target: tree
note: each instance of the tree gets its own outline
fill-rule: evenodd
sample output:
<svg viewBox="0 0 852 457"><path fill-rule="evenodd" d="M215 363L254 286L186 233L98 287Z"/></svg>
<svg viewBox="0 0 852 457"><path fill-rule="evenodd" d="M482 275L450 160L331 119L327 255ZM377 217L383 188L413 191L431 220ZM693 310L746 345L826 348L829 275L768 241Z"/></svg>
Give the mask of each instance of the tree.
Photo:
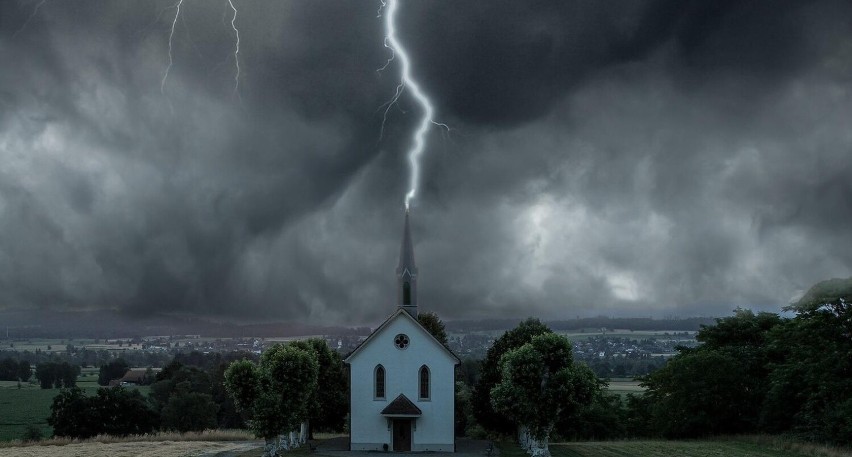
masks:
<svg viewBox="0 0 852 457"><path fill-rule="evenodd" d="M444 346L448 346L448 339L444 323L441 320L435 312L427 312L425 313L419 313L417 317L418 322L433 336Z"/></svg>
<svg viewBox="0 0 852 457"><path fill-rule="evenodd" d="M161 415L161 428L168 430L176 430L180 432L195 431L202 431L216 426L219 406L213 401L210 375L198 368L180 365L177 369L168 370L168 378L164 378L152 384L149 394L149 401L155 411Z"/></svg>
<svg viewBox="0 0 852 457"><path fill-rule="evenodd" d="M216 426L218 407L209 393L204 393L191 391L191 385L189 381L183 381L176 385L166 404L162 409L160 414L161 418L160 425L164 430L176 430L182 433L190 431L202 431Z"/></svg>
<svg viewBox="0 0 852 457"><path fill-rule="evenodd" d="M502 374L499 365L500 360L505 353L518 348L531 341L534 336L552 332L551 330L537 319L529 318L513 329L508 331L498 338L487 352L480 371L479 379L474 388L471 398L472 410L477 422L486 429L499 433L512 433L517 425L504 416L495 412L491 402L491 390L500 383Z"/></svg>
<svg viewBox="0 0 852 457"><path fill-rule="evenodd" d="M292 345L314 353L318 362L318 385L322 387L322 392L315 390L311 399L308 416L311 436L314 429L321 431L339 431L343 429L346 414L348 410L348 392L347 379L342 359L338 353L331 350L323 339L312 338L308 340L293 342Z"/></svg>
<svg viewBox="0 0 852 457"><path fill-rule="evenodd" d="M233 362L225 373L225 386L238 408L250 417L250 427L256 435L266 440L265 456L270 456L277 452L276 436L299 428L300 423L308 418L308 410L316 392L319 367L315 353L294 345L278 345L273 346L262 354L259 366L247 360ZM282 446L287 447L289 443L284 442Z"/></svg>
<svg viewBox="0 0 852 457"><path fill-rule="evenodd" d="M654 430L665 437L682 438L725 433L752 433L758 430L762 405L769 387L768 377L773 356L769 343L774 329L784 323L783 319L773 313L760 313L756 315L750 310L736 309L733 316L717 319L714 326L703 326L695 338L704 344L694 349L683 348L663 367L643 380Z"/></svg>
<svg viewBox="0 0 852 457"><path fill-rule="evenodd" d="M31 366L29 362L25 360L21 360L19 361L17 377L19 381L27 381L31 378L32 374L32 370Z"/></svg>
<svg viewBox="0 0 852 457"><path fill-rule="evenodd" d="M551 333L534 336L531 341L518 348L506 352L500 360L501 380L491 391L493 406L495 410L508 416L519 425L519 438L522 446L534 457L549 457L548 439L560 415L575 413L588 406L600 388L594 373L586 366L573 363L570 343L565 337Z"/></svg>
<svg viewBox="0 0 852 457"><path fill-rule="evenodd" d="M127 372L129 368L129 364L122 358L118 358L100 367L98 379L98 384L102 386L108 386L111 380L122 378Z"/></svg>
<svg viewBox="0 0 852 457"><path fill-rule="evenodd" d="M777 359L769 376L770 387L765 400L761 420L763 427L770 432L792 432L806 439L845 445L852 445L852 344L852 278L828 280L815 284L799 301L784 309L796 312L796 316L784 325L775 329L772 346Z"/></svg>
<svg viewBox="0 0 852 457"><path fill-rule="evenodd" d="M47 362L36 365L36 375L42 389L59 388L64 387L68 388L76 386L76 379L80 372L80 367L64 362L60 363L54 362Z"/></svg>
<svg viewBox="0 0 852 457"><path fill-rule="evenodd" d="M119 386L114 388L99 389L95 396L88 397L80 388L64 389L55 397L51 406L51 414L47 421L54 429L54 435L78 438L87 438L100 434L123 436L150 433L154 429L156 422L156 414L147 407L144 397L136 390L129 391Z"/></svg>
<svg viewBox="0 0 852 457"><path fill-rule="evenodd" d="M650 399L654 428L664 436L670 438L689 438L726 433L740 433L754 430L754 418L760 413L744 405L754 404L750 388L755 381L741 370L742 365L737 358L722 351L712 350L698 350L682 353L672 358L665 367L650 375L643 383L647 388L645 395Z"/></svg>

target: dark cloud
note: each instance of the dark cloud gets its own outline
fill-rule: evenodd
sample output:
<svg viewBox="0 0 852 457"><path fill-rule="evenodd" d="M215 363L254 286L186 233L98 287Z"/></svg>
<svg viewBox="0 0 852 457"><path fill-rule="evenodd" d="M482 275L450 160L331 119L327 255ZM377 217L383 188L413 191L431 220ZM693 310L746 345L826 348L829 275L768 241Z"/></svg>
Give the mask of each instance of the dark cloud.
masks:
<svg viewBox="0 0 852 457"><path fill-rule="evenodd" d="M797 291L827 277L851 275L852 249L843 230L851 220L849 173L852 66L852 7L841 1L575 1L549 2L402 2L398 33L414 58L413 70L437 104L439 117L453 125L448 139L432 133L413 217L423 305L448 318L535 315L554 318L579 314L718 313L736 306L778 307ZM376 6L352 2L237 2L241 43L239 92L234 92L234 41L229 4L186 0L175 30L169 76L162 88L173 2L48 2L32 15L38 1L0 2L0 215L0 308L116 308L138 315L166 312L245 318L288 318L319 322L372 323L393 307L393 272L401 227L401 202L409 176L404 155L417 109L406 97L391 111L381 140L382 107L398 83L398 66L378 71L388 57Z"/></svg>

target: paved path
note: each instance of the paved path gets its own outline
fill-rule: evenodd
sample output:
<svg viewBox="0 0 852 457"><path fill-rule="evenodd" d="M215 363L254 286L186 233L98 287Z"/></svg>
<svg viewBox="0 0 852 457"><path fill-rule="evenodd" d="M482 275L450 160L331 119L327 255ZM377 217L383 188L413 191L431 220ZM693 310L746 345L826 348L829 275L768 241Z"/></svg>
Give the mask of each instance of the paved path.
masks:
<svg viewBox="0 0 852 457"><path fill-rule="evenodd" d="M490 442L487 440L475 440L463 438L456 438L456 453L438 452L410 453L401 453L369 451L348 451L349 437L341 437L327 440L317 446L316 454L325 457L375 457L381 454L389 454L393 455L406 454L426 454L432 457L487 457L487 452ZM494 447L490 457L499 457L499 453L498 448Z"/></svg>

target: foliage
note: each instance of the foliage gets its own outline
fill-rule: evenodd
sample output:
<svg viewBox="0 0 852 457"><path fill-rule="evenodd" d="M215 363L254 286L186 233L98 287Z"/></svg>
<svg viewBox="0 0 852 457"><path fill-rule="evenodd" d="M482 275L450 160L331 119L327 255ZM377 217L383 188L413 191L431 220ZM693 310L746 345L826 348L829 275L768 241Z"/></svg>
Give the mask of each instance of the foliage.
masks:
<svg viewBox="0 0 852 457"><path fill-rule="evenodd" d="M817 283L796 303L787 309L797 311L797 316L774 332L772 347L776 357L769 376L770 388L766 396L761 421L767 431L790 431L810 440L831 442L846 445L852 444L852 305L852 278L843 280L834 279Z"/></svg>
<svg viewBox="0 0 852 457"><path fill-rule="evenodd" d="M555 435L561 440L577 441L582 440L604 440L623 439L628 435L627 420L627 412L619 395L608 393L600 386L595 391L591 402L572 411L566 411L558 418L554 430Z"/></svg>
<svg viewBox="0 0 852 457"><path fill-rule="evenodd" d="M80 373L80 367L71 365L67 362L47 362L36 365L35 375L39 382L42 389L59 388L63 387L68 388L76 386L76 381L77 377Z"/></svg>
<svg viewBox="0 0 852 457"><path fill-rule="evenodd" d="M310 404L308 417L312 434L314 430L321 431L341 431L344 425L345 415L349 408L348 397L348 379L346 375L342 359L338 353L331 350L323 339L314 338L306 340L293 342L292 345L314 353L318 363L318 375L317 380L318 386L322 386L322 390L316 389L309 400Z"/></svg>
<svg viewBox="0 0 852 457"><path fill-rule="evenodd" d="M26 428L24 433L21 438L23 441L28 442L41 441L43 437L41 430L39 427L33 424L29 424Z"/></svg>
<svg viewBox="0 0 852 457"><path fill-rule="evenodd" d="M218 406L213 400L210 394L190 391L190 382L184 381L177 384L168 401L159 414L161 418L160 425L163 430L176 430L182 433L193 431L199 432L216 426Z"/></svg>
<svg viewBox="0 0 852 457"><path fill-rule="evenodd" d="M448 339L444 323L442 321L435 312L428 312L424 313L418 313L417 320L422 326L444 346L448 346Z"/></svg>
<svg viewBox="0 0 852 457"><path fill-rule="evenodd" d="M501 337L497 339L488 351L482 363L478 381L475 386L471 398L471 403L474 416L479 424L488 430L499 433L511 433L515 431L516 425L504 416L495 412L491 402L491 390L500 383L502 375L499 363L503 355L512 350L518 348L531 341L534 336L552 332L549 328L536 319L528 318L515 328L504 333Z"/></svg>
<svg viewBox="0 0 852 457"><path fill-rule="evenodd" d="M524 426L532 437L543 444L546 450L548 438L560 416L564 414L577 414L589 405L594 396L600 391L600 386L595 376L587 366L573 363L570 343L565 337L551 333L534 336L531 341L518 348L506 352L500 360L501 380L492 390L492 402L495 411L508 415L514 422Z"/></svg>
<svg viewBox="0 0 852 457"><path fill-rule="evenodd" d="M150 386L149 401L155 411L159 413L161 418L160 427L164 430L176 430L181 432L194 431L199 431L216 426L217 420L218 405L212 400L210 375L196 367L181 366L175 370L169 370L169 378L163 378Z"/></svg>
<svg viewBox="0 0 852 457"><path fill-rule="evenodd" d="M467 384L461 381L455 381L454 424L455 436L468 436L468 428L474 424L471 408L471 389Z"/></svg>
<svg viewBox="0 0 852 457"><path fill-rule="evenodd" d="M102 386L108 386L110 381L116 379L123 377L129 368L128 363L123 359L119 358L103 365L100 368L97 383Z"/></svg>
<svg viewBox="0 0 852 457"><path fill-rule="evenodd" d="M311 405L316 391L319 367L315 353L294 345L285 345L277 344L264 352L258 365L246 360L235 362L225 371L225 387L233 398L238 409L245 412L251 418L250 426L257 436L270 440L281 433L296 429L302 421L308 418L308 409Z"/></svg>
<svg viewBox="0 0 852 457"><path fill-rule="evenodd" d="M768 389L768 366L771 355L768 343L772 330L784 322L778 315L767 313L755 314L748 310L736 309L734 316L717 320L717 325L703 327L695 338L704 344L694 349L683 349L661 369L644 379L654 430L665 437L696 437L706 435L730 433L750 433L757 430L762 402Z"/></svg>
<svg viewBox="0 0 852 457"><path fill-rule="evenodd" d="M628 398L628 433L660 434L671 437L694 437L711 434L766 432L794 434L807 440L846 445L852 444L852 304L852 278L823 281L815 285L796 303L785 309L797 313L793 319L785 319L773 314L736 310L734 316L718 320L716 325L702 328L696 338L705 344L694 349L683 349L660 370L645 378L646 393L642 398ZM651 427L644 429L638 425L643 421Z"/></svg>
<svg viewBox="0 0 852 457"><path fill-rule="evenodd" d="M32 372L30 364L24 360L18 361L11 358L4 358L0 363L0 381L27 381L32 376Z"/></svg>
<svg viewBox="0 0 852 457"><path fill-rule="evenodd" d="M99 389L95 396L87 396L80 388L64 389L54 398L48 423L54 427L54 436L66 436L76 438L86 438L101 434L123 436L150 433L156 426L156 414L147 407L144 397L136 390L130 391L120 387Z"/></svg>

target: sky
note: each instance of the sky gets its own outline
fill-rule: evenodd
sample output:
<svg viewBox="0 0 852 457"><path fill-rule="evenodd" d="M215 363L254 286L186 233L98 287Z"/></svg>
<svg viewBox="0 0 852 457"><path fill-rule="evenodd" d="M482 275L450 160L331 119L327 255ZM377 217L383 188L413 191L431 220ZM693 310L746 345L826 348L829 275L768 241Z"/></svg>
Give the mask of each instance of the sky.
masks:
<svg viewBox="0 0 852 457"><path fill-rule="evenodd" d="M852 275L852 3L845 0L685 0L399 1L396 34L410 55L412 75L435 104L435 120L448 124L450 133L432 127L422 162L421 185L410 209L421 311L434 311L445 320L537 316L548 320L590 316L720 316L738 307L777 311L819 280ZM237 16L227 0L184 0L176 20L176 1L6 0L0 8L0 309L85 310L111 308L135 316L174 314L237 320L292 320L317 324L374 324L395 309L396 274L409 172L406 154L422 110L406 92L389 112L381 136L384 108L400 80L399 60L389 63L379 2L351 1L232 0Z"/></svg>

